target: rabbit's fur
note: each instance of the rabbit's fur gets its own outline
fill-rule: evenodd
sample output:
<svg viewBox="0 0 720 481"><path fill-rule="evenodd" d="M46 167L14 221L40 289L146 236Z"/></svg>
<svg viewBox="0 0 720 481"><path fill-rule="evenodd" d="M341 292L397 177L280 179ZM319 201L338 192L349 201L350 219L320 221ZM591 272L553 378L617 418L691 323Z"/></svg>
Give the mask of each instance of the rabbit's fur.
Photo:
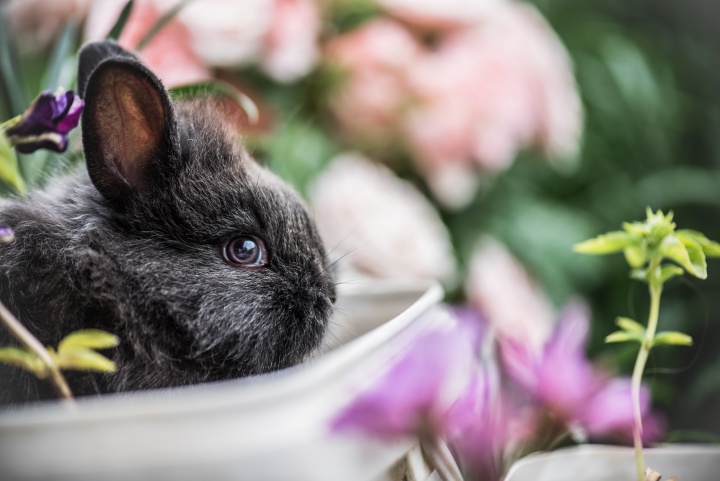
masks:
<svg viewBox="0 0 720 481"><path fill-rule="evenodd" d="M117 363L117 373L105 374L65 371L72 391L81 395L181 385L250 375L276 370L299 362L322 343L336 294L323 247L309 213L297 194L267 170L255 163L238 143L237 134L222 126L213 111L196 102L173 104L159 80L133 56L109 41L86 45L80 54L79 87L86 103L82 119L83 143L87 166L24 198L0 203L0 224L12 227L16 240L0 247L0 299L44 345L56 345L64 336L78 329L99 328L120 336L121 346L102 352ZM32 375L17 368L0 364L0 404L52 397L52 389ZM267 266L250 268L229 265L220 253L224 242L236 235L254 235L264 241L270 257ZM0 346L16 344L4 328L0 328Z"/></svg>

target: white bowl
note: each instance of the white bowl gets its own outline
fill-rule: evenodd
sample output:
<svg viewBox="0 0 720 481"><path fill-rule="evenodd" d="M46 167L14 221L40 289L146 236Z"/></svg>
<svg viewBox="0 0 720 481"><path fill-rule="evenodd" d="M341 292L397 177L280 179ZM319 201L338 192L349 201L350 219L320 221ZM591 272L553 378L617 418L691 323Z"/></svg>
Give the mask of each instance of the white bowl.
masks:
<svg viewBox="0 0 720 481"><path fill-rule="evenodd" d="M339 292L338 313L334 320L329 351L302 365L273 374L220 383L172 389L80 399L76 410L69 410L56 403L47 403L0 413L0 479L113 480L166 480L201 479L224 480L365 481L379 478L412 447L412 441L384 442L329 432L329 422L360 391L386 370L418 334L435 325L449 322L436 307L443 297L442 287L433 283L378 283L346 286Z"/></svg>
<svg viewBox="0 0 720 481"><path fill-rule="evenodd" d="M610 481L623 480L632 481L636 479L636 468L633 448L597 445L584 445L547 453L529 456L515 463L504 481ZM679 481L717 481L720 477L720 447L709 445L668 445L645 450L645 464L661 474L664 481L675 475Z"/></svg>

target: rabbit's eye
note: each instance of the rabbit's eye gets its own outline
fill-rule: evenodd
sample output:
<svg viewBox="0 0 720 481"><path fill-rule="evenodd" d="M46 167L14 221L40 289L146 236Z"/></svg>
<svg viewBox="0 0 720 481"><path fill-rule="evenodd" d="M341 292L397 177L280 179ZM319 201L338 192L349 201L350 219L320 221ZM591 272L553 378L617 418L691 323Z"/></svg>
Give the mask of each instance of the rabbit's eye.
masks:
<svg viewBox="0 0 720 481"><path fill-rule="evenodd" d="M243 267L263 267L267 262L267 251L262 241L256 237L250 236L239 236L229 240L224 244L223 251L223 257L229 263Z"/></svg>

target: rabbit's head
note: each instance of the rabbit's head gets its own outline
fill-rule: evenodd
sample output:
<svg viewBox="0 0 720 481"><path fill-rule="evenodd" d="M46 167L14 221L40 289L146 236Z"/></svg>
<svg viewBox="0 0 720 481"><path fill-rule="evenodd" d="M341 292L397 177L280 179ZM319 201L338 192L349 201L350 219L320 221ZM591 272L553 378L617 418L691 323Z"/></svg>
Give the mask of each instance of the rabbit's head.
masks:
<svg viewBox="0 0 720 481"><path fill-rule="evenodd" d="M135 57L110 41L85 45L80 55L79 88L86 105L82 120L82 138L88 172L114 232L104 239L103 252L112 257L113 269L127 293L125 302L117 307L127 324L118 334L133 347L132 355L187 368L194 373L185 380L179 372L169 384L235 377L279 369L298 362L319 345L325 333L335 298L334 282L327 268L325 252L310 214L299 196L277 177L256 163L241 146L237 133L222 125L215 111L199 102L174 103L158 78ZM124 382L130 387L146 387L163 384L161 373L142 368L137 380L128 374Z"/></svg>

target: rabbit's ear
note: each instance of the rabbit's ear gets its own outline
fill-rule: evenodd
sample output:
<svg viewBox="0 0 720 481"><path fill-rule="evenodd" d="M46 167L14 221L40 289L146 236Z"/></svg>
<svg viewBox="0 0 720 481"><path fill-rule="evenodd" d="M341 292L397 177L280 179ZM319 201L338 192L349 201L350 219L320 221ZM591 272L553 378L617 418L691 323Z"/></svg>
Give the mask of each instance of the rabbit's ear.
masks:
<svg viewBox="0 0 720 481"><path fill-rule="evenodd" d="M133 54L123 49L120 45L113 41L107 40L89 43L83 46L78 55L78 75L77 79L78 89L78 93L82 99L85 97L85 90L90 76L94 70L102 61L110 58L123 57L136 58Z"/></svg>
<svg viewBox="0 0 720 481"><path fill-rule="evenodd" d="M179 148L177 122L171 102L167 92L157 77L135 58L126 56L117 56L100 62L90 75L85 92L85 108L82 118L82 138L87 166L92 182L107 200L122 205L129 195L147 193L155 182L169 176L169 171L179 160Z"/></svg>

